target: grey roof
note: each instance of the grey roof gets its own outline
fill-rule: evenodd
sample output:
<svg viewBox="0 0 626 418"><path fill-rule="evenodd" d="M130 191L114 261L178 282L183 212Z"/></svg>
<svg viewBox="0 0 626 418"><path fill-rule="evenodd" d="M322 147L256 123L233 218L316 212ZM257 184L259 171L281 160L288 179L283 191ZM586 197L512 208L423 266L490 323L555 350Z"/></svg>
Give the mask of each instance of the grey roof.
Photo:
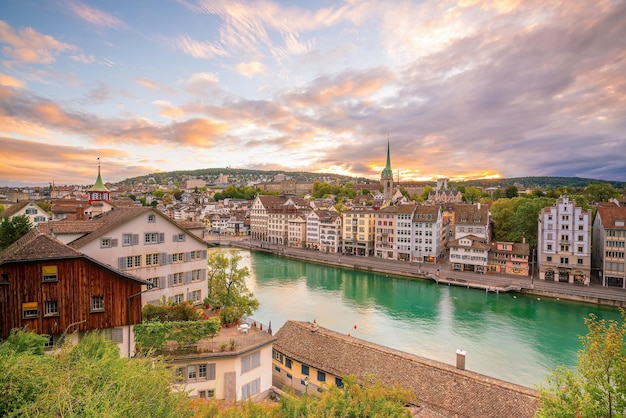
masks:
<svg viewBox="0 0 626 418"><path fill-rule="evenodd" d="M446 417L473 417L490 418L513 417L520 418L533 417L538 405L538 394L536 390L514 384L466 370L460 370L453 366L385 347L329 330L308 322L294 321L287 321L276 334L277 339L274 344L274 348L290 358L331 374L338 376L353 374L361 378L371 375L381 380L383 384L390 386L398 385L415 393L419 404Z"/></svg>
<svg viewBox="0 0 626 418"><path fill-rule="evenodd" d="M5 218L9 218L16 214L22 209L31 203L36 203L33 201L27 200L23 200L25 201L18 202L8 207L0 213L0 217Z"/></svg>

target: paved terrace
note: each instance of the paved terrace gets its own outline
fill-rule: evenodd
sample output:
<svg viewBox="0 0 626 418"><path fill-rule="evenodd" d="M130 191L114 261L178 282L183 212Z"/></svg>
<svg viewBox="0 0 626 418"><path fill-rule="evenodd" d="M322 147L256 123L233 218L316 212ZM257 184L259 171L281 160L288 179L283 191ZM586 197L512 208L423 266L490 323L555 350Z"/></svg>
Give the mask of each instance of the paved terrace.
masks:
<svg viewBox="0 0 626 418"><path fill-rule="evenodd" d="M611 287L605 287L598 283L592 281L589 286L540 280L532 277L489 273L485 274L449 270L447 262L442 262L438 265L390 260L373 257L363 257L324 253L314 250L300 249L268 244L253 240L221 236L218 240L216 235L206 241L211 244L228 245L251 250L269 252L277 255L296 258L306 261L321 263L359 270L424 279L433 280L443 284L483 289L494 292L516 291L522 293L551 297L626 308L626 289ZM439 267L439 274L437 277L437 267Z"/></svg>

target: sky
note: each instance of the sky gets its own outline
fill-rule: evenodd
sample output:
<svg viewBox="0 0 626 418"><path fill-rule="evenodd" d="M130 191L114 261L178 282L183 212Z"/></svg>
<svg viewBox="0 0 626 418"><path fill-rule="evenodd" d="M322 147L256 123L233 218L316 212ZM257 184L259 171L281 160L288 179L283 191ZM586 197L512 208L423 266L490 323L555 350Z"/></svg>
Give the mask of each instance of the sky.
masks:
<svg viewBox="0 0 626 418"><path fill-rule="evenodd" d="M402 181L430 181L443 176L453 180L534 176L574 176L626 182L626 0L480 0L358 1L117 0L88 2L76 0L0 0L0 186L67 184L94 184L100 162L103 181L112 182L161 171L219 168L324 172L378 179L385 166L388 143L394 175Z"/></svg>

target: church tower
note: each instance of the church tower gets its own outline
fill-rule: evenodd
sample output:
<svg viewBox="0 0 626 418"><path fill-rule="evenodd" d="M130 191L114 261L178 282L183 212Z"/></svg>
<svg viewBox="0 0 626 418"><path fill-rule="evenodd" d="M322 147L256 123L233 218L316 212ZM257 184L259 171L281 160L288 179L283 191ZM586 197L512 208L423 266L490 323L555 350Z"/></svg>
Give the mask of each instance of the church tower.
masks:
<svg viewBox="0 0 626 418"><path fill-rule="evenodd" d="M89 204L99 201L103 201L110 202L110 191L104 184L101 178L100 167L100 160L98 157L98 173L96 181L94 185L87 191L88 195Z"/></svg>
<svg viewBox="0 0 626 418"><path fill-rule="evenodd" d="M381 174L381 182L383 189L384 202L390 202L392 198L393 194L393 185L394 187L393 174L390 162L390 151L389 138L388 140L387 155L386 166L383 170Z"/></svg>

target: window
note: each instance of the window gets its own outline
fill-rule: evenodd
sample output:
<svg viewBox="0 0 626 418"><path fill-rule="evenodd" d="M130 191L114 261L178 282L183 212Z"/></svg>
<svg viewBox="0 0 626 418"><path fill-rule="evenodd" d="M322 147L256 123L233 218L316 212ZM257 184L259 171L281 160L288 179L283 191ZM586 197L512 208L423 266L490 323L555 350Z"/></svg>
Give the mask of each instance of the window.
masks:
<svg viewBox="0 0 626 418"><path fill-rule="evenodd" d="M153 232L151 233L145 233L144 238L144 243L147 244L155 244L159 242L159 233Z"/></svg>
<svg viewBox="0 0 626 418"><path fill-rule="evenodd" d="M196 250L198 251L191 251L190 254L190 258L191 260L202 259L202 251L200 250Z"/></svg>
<svg viewBox="0 0 626 418"><path fill-rule="evenodd" d="M37 209L33 208L28 208L25 210L25 214L29 215L33 214L33 215L38 213Z"/></svg>
<svg viewBox="0 0 626 418"><path fill-rule="evenodd" d="M54 282L58 280L58 275L57 266L43 266L42 269L42 281L47 282Z"/></svg>
<svg viewBox="0 0 626 418"><path fill-rule="evenodd" d="M140 254L135 256L130 256L126 257L126 268L132 268L141 267L141 258Z"/></svg>
<svg viewBox="0 0 626 418"><path fill-rule="evenodd" d="M326 374L323 372L322 371L318 371L317 374L317 380L320 382L325 382L326 380Z"/></svg>
<svg viewBox="0 0 626 418"><path fill-rule="evenodd" d="M123 246L139 245L138 244L138 234L133 234L127 233L129 234L123 234Z"/></svg>
<svg viewBox="0 0 626 418"><path fill-rule="evenodd" d="M46 217L41 216L38 216L34 217L34 222L37 223L44 222L46 221Z"/></svg>
<svg viewBox="0 0 626 418"><path fill-rule="evenodd" d="M242 386L242 399L247 399L259 393L260 393L260 378L258 378Z"/></svg>
<svg viewBox="0 0 626 418"><path fill-rule="evenodd" d="M58 301L54 300L49 300L51 301L45 301L44 304L44 316L58 316L59 314Z"/></svg>
<svg viewBox="0 0 626 418"><path fill-rule="evenodd" d="M47 350L52 349L54 346L54 336L52 335L43 335L45 336L49 339L44 343L44 349Z"/></svg>
<svg viewBox="0 0 626 418"><path fill-rule="evenodd" d="M579 258L578 257L577 262L578 265L582 265L583 263L583 259Z"/></svg>
<svg viewBox="0 0 626 418"><path fill-rule="evenodd" d="M159 277L152 277L145 280L148 282L147 287L148 290L154 289L158 289L159 287Z"/></svg>
<svg viewBox="0 0 626 418"><path fill-rule="evenodd" d="M180 263L184 261L184 253L173 253L172 256L172 262L175 263Z"/></svg>
<svg viewBox="0 0 626 418"><path fill-rule="evenodd" d="M552 262L552 256L547 256L547 262Z"/></svg>
<svg viewBox="0 0 626 418"><path fill-rule="evenodd" d="M0 283L7 284L9 283L9 274L7 273L2 273L1 277L0 278Z"/></svg>
<svg viewBox="0 0 626 418"><path fill-rule="evenodd" d="M178 233L180 234L175 234L174 237L173 241L176 242L184 242L185 240L185 234L183 233Z"/></svg>
<svg viewBox="0 0 626 418"><path fill-rule="evenodd" d="M275 350L273 350L273 358L278 361L278 362L282 364L283 362L283 354Z"/></svg>
<svg viewBox="0 0 626 418"><path fill-rule="evenodd" d="M37 318L38 316L38 306L37 302L28 302L22 304L23 316L24 319L28 319Z"/></svg>
<svg viewBox="0 0 626 418"><path fill-rule="evenodd" d="M196 290L189 293L188 301L197 302L199 302L201 299L201 290Z"/></svg>
<svg viewBox="0 0 626 418"><path fill-rule="evenodd" d="M191 365L187 367L187 379L190 380L196 380L198 376L197 375L197 369L195 365Z"/></svg>
<svg viewBox="0 0 626 418"><path fill-rule="evenodd" d="M183 301L184 295L182 294L177 294L173 296L173 303L176 304L181 304Z"/></svg>
<svg viewBox="0 0 626 418"><path fill-rule="evenodd" d="M202 399L214 398L215 396L215 390L213 389L209 389L207 390L199 390L198 393L198 397Z"/></svg>
<svg viewBox="0 0 626 418"><path fill-rule="evenodd" d="M102 238L100 242L100 247L103 248L108 248L112 247L112 242L110 238Z"/></svg>
<svg viewBox="0 0 626 418"><path fill-rule="evenodd" d="M292 368L292 360L289 358L285 358L285 366L290 369Z"/></svg>
<svg viewBox="0 0 626 418"><path fill-rule="evenodd" d="M191 280L192 282L196 282L201 280L201 272L203 272L199 269L195 270L192 270L191 273Z"/></svg>
<svg viewBox="0 0 626 418"><path fill-rule="evenodd" d="M255 368L260 366L260 352L258 351L256 352L244 357L242 357L241 362L242 373L245 373Z"/></svg>
<svg viewBox="0 0 626 418"><path fill-rule="evenodd" d="M309 366L305 365L301 365L301 374L308 376L309 374Z"/></svg>
<svg viewBox="0 0 626 418"><path fill-rule="evenodd" d="M149 223L153 223L156 222L156 216L153 214L149 214L148 217L148 221Z"/></svg>
<svg viewBox="0 0 626 418"><path fill-rule="evenodd" d="M173 273L172 276L172 284L170 285L174 286L183 284L183 273L181 272L177 272L179 273Z"/></svg>
<svg viewBox="0 0 626 418"><path fill-rule="evenodd" d="M155 266L159 265L159 255L158 253L154 253L152 254L146 254L145 259L146 257L146 266Z"/></svg>
<svg viewBox="0 0 626 418"><path fill-rule="evenodd" d="M341 378L337 377L335 379L335 385L339 388L343 388L343 382Z"/></svg>
<svg viewBox="0 0 626 418"><path fill-rule="evenodd" d="M104 300L103 296L92 296L91 299L91 312L104 312Z"/></svg>

